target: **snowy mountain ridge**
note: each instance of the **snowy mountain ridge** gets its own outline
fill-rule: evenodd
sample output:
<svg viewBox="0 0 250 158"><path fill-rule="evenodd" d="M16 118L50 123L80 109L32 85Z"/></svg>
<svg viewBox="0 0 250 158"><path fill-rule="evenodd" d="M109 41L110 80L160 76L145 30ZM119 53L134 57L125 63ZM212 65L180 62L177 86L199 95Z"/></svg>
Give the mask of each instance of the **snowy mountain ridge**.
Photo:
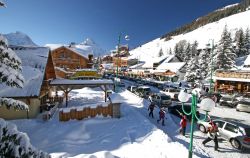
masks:
<svg viewBox="0 0 250 158"><path fill-rule="evenodd" d="M3 34L4 37L7 38L8 42L9 45L22 46L35 47L37 46L28 35L19 31L15 31L17 32L7 34Z"/></svg>
<svg viewBox="0 0 250 158"><path fill-rule="evenodd" d="M80 51L78 52L84 55L87 54L92 54L95 56L93 57L104 56L106 52L106 51L101 48L95 41L90 38L86 38L84 41L78 44L72 44L71 43L71 47L76 48L77 51ZM69 47L70 45L68 44L47 44L44 46L51 48L52 50L58 48L62 46Z"/></svg>
<svg viewBox="0 0 250 158"><path fill-rule="evenodd" d="M247 28L250 28L249 18L250 16L250 10L247 10L247 11L232 15L215 22L211 23L208 24L198 28L190 32L174 36L171 36L171 39L167 41L163 38L164 39L158 38L153 40L134 49L130 51L131 57L130 55L129 59L139 59L140 61L151 62L155 59L159 58L159 51L162 50L163 52L163 57L169 56L168 55L170 48L173 53L174 51L175 44L182 40L186 40L188 42L193 43L196 39L198 42L198 48L201 49L206 48L208 43L212 44L212 41L214 41L214 45L218 43L221 37L222 32L226 25L228 29L231 33L232 35L236 34L234 33L241 28L244 30Z"/></svg>

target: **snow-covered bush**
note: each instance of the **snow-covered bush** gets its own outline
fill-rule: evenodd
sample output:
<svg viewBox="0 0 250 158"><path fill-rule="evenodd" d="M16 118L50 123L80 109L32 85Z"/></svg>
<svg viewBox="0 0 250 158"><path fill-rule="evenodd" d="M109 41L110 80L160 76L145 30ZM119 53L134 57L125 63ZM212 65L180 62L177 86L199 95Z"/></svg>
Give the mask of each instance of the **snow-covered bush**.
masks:
<svg viewBox="0 0 250 158"><path fill-rule="evenodd" d="M15 125L7 122L0 118L0 157L3 158L12 158L10 157L17 158L28 158L32 157L37 158L49 158L50 156L48 154L37 149L31 145L29 138L26 134L18 131Z"/></svg>

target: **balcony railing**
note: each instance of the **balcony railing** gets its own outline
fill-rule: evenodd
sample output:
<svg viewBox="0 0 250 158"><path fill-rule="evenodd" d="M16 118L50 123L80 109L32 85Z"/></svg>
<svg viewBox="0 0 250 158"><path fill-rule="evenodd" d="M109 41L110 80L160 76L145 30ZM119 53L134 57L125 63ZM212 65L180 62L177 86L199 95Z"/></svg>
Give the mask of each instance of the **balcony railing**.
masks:
<svg viewBox="0 0 250 158"><path fill-rule="evenodd" d="M246 79L250 79L250 72L236 72L228 71L225 71L221 72L216 72L216 77L229 78L235 78Z"/></svg>
<svg viewBox="0 0 250 158"><path fill-rule="evenodd" d="M76 59L66 58L54 58L54 60L53 58L54 62L62 62L75 63L79 63L80 61L80 59Z"/></svg>

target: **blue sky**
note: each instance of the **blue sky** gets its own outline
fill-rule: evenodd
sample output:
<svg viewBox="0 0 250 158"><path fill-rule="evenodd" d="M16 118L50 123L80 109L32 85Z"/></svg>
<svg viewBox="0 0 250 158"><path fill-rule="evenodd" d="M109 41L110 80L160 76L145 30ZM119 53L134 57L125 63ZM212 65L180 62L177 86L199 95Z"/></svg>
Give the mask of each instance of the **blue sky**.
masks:
<svg viewBox="0 0 250 158"><path fill-rule="evenodd" d="M88 37L92 39L102 47L107 50L114 49L117 43L119 34L121 31L123 35L128 34L130 37L130 41L121 40L122 44L129 44L130 48L132 48L157 38L166 33L212 11L227 5L239 2L241 0L0 0L7 4L7 8L0 8L0 33L8 33L18 31L24 32L30 36L35 43L42 45L49 43L63 43L67 44L71 42L75 42L79 43Z"/></svg>

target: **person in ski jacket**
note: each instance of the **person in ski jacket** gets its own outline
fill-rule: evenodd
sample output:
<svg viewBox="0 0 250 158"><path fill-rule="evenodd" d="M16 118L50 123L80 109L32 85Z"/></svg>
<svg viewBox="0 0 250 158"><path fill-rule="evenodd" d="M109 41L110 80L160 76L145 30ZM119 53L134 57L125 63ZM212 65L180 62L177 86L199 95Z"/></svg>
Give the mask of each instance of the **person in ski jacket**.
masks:
<svg viewBox="0 0 250 158"><path fill-rule="evenodd" d="M158 124L162 119L162 126L166 125L164 124L165 116L165 112L163 108L161 108L159 112L159 119L157 121Z"/></svg>
<svg viewBox="0 0 250 158"><path fill-rule="evenodd" d="M180 123L180 128L179 133L181 133L184 137L185 135L185 133L187 124L187 120L186 115L182 114L181 115L182 117Z"/></svg>
<svg viewBox="0 0 250 158"><path fill-rule="evenodd" d="M154 117L153 113L155 106L154 102L151 102L148 108L148 111L150 111L149 114L149 118L151 116L153 119Z"/></svg>
<svg viewBox="0 0 250 158"><path fill-rule="evenodd" d="M203 144L204 145L210 141L213 140L215 145L214 148L214 150L218 151L219 146L218 145L218 123L215 124L211 119L209 124L212 126L208 128L208 137L202 142Z"/></svg>

